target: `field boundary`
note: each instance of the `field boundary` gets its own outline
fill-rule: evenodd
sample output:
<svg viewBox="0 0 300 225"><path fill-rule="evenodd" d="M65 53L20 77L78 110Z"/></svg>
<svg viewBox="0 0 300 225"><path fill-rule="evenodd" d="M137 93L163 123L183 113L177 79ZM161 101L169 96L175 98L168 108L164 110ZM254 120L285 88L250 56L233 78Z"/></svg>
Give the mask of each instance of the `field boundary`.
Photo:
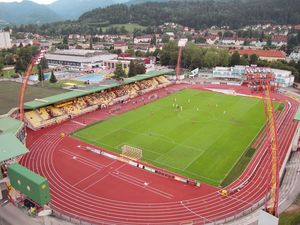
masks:
<svg viewBox="0 0 300 225"><path fill-rule="evenodd" d="M194 172L187 170L183 169L180 167L176 167L172 164L157 161L151 157L142 161L148 163L163 168L181 175L193 179L197 179L220 188L225 179L226 179L233 169L245 155L250 147L253 143L258 137L261 133L265 127L265 123L260 123L261 127L252 139L252 140L248 137L249 142L243 143L247 145L238 155L236 160L230 165L231 167L227 172L223 171L224 176L220 177L215 177L204 176L208 174L202 173L203 177L200 175L201 173ZM88 143L92 143L96 146L105 149L108 147L110 147L106 150L115 152L120 154L120 150L119 148L121 144L113 145L107 145L104 141L103 144L100 138L99 142L96 137L93 137L93 141L90 141L90 138L87 136L86 138L78 133L95 125L96 126L102 123L107 120L123 114L137 110L144 106L142 105L138 107L135 107L131 110L122 110L116 114L113 115L107 114L108 117L101 120L88 125L77 130L71 133L72 136L80 140L83 140ZM160 135L156 135L160 142L168 142L166 143L171 144L182 145L175 141ZM208 90L188 89L194 91L208 93L210 92L214 95L226 95L223 93L215 92ZM120 129L130 133L137 135L138 134L133 130L124 129L122 126ZM249 96L229 95L230 96L238 97L242 97L242 99L249 99ZM162 97L168 97L172 94L174 94L174 91L168 95ZM155 102L163 98L158 98ZM147 103L149 104L153 103L153 101ZM194 158L191 163L195 162ZM186 146L189 148L194 146ZM148 148L143 147L144 150ZM163 110L166 107L162 107ZM141 132L142 135L145 132ZM190 161L186 162L190 164ZM186 90L183 89L179 91ZM106 135L108 133L103 133ZM134 146L132 143L130 145ZM196 157L199 158L199 155ZM260 122L264 122L263 120Z"/></svg>
<svg viewBox="0 0 300 225"><path fill-rule="evenodd" d="M232 167L221 182L220 181L220 186L223 187L229 185L241 175L247 167L252 158L257 154L257 149L251 147L263 132L266 128L266 123L265 123L257 134L252 141L245 149L242 155L241 156ZM234 174L231 178L230 174L235 170L239 163L243 161L243 159L248 160L248 162L241 168L243 168L242 171L240 171L237 177L234 177ZM281 115L283 108L284 110L284 104L281 102L280 101L277 107L276 106L276 111L279 110ZM248 159L245 157L250 150L254 150L254 151L250 158ZM230 182L225 182L228 178ZM259 149L259 146L258 147Z"/></svg>

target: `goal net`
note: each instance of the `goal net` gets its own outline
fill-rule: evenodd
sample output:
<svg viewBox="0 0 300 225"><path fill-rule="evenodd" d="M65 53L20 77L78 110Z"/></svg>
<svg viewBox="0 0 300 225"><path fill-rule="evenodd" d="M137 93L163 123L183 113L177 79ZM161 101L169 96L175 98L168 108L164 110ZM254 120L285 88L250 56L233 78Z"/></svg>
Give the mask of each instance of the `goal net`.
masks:
<svg viewBox="0 0 300 225"><path fill-rule="evenodd" d="M122 152L122 155L129 158L137 160L141 160L142 158L142 149L141 149L127 145L123 145L121 148Z"/></svg>

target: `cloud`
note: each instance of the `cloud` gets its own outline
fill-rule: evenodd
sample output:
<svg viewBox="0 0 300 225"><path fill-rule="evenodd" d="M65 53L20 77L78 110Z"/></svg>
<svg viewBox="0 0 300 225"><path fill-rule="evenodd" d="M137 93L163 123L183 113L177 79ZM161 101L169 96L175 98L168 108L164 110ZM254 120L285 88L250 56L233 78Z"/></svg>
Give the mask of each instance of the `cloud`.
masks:
<svg viewBox="0 0 300 225"><path fill-rule="evenodd" d="M56 0L31 0L33 1L40 4L49 4L55 1ZM0 0L0 2L20 2L23 0Z"/></svg>

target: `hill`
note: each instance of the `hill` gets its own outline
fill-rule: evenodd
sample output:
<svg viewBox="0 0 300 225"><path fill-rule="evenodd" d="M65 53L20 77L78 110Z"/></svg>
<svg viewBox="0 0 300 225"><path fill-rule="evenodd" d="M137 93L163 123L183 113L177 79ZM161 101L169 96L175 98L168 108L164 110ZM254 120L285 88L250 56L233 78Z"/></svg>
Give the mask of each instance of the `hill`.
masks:
<svg viewBox="0 0 300 225"><path fill-rule="evenodd" d="M58 0L47 6L55 12L63 19L78 19L79 16L85 12L100 7L105 7L114 4L127 2L129 0L109 0L111 1L103 0Z"/></svg>
<svg viewBox="0 0 300 225"><path fill-rule="evenodd" d="M295 24L300 23L300 1L296 0L288 0L284 1L278 0L250 0L246 1L238 0L219 1L207 0L202 1L179 1L157 2L148 2L134 5L128 4L120 4L114 5L104 8L95 9L82 15L79 19L80 22L93 23L108 23L112 24L125 23L137 23L146 26L159 25L165 22L174 22L186 26L197 28L207 27L215 25L222 26L228 26L235 28L246 25L263 23L286 24ZM132 0L136 2L141 0Z"/></svg>
<svg viewBox="0 0 300 225"><path fill-rule="evenodd" d="M38 4L29 0L25 0L21 2L10 2L8 3L0 2L0 20L13 24L38 24L51 22L63 20L78 19L79 16L85 12L100 7L105 7L113 4L120 3L124 3L130 0L109 0L111 1L103 0L58 0L52 3L47 5L43 4Z"/></svg>
<svg viewBox="0 0 300 225"><path fill-rule="evenodd" d="M6 21L6 22L14 24L19 24L23 23L24 24L33 23L37 24L41 23L50 22L56 21L61 19L60 16L50 9L45 5L38 4L31 1L23 1L19 3L17 2L6 3L2 2L0 4L0 20Z"/></svg>

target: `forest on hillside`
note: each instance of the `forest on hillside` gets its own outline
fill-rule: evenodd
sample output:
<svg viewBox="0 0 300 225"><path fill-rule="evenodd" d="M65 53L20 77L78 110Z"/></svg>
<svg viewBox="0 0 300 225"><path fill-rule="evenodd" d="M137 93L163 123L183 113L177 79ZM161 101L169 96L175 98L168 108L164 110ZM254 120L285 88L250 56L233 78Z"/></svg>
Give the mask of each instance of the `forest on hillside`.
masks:
<svg viewBox="0 0 300 225"><path fill-rule="evenodd" d="M165 22L174 22L186 26L197 28L206 28L214 25L219 26L229 26L232 28L238 28L245 25L264 23L285 24L293 24L300 23L300 0L250 0L246 1L236 0L232 0L224 2L220 1L207 0L205 1L180 1L158 2L151 2L129 6L122 4L113 5L102 9L100 8L83 14L79 19L80 22L97 23L101 22L113 24L122 23L138 23L145 26L159 25Z"/></svg>
<svg viewBox="0 0 300 225"><path fill-rule="evenodd" d="M213 26L228 26L232 29L236 29L246 25L264 24L268 23L275 24L300 24L300 0L233 0L223 1L205 0L203 1L179 1L157 2L150 2L134 5L118 4L102 8L95 9L84 14L76 21L67 21L38 25L30 25L14 27L14 31L24 31L28 32L52 35L62 35L70 33L92 34L98 34L103 32L103 27L113 24L119 24L134 23L149 27L160 25L166 22L173 22L182 25L198 29L203 28L207 28Z"/></svg>

